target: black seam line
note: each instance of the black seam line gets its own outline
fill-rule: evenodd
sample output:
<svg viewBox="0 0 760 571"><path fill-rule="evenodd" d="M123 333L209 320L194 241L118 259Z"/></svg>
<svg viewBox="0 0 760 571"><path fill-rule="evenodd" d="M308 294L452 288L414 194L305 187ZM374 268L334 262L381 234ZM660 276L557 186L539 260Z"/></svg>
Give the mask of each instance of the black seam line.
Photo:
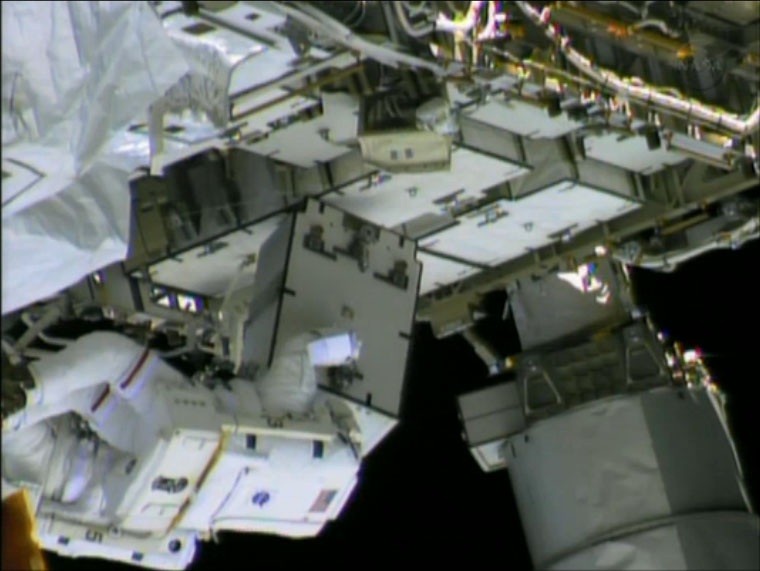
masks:
<svg viewBox="0 0 760 571"><path fill-rule="evenodd" d="M322 199L328 196L327 195L335 193L341 196L346 196L341 191L346 188L359 182L369 180L373 176L381 172L380 170L374 170L369 173L361 175L348 181L322 191L315 197L321 200ZM336 207L336 206L331 204L331 206Z"/></svg>
<svg viewBox="0 0 760 571"><path fill-rule="evenodd" d="M419 246L418 250L426 254L458 263L482 270L486 270L491 269L491 266L468 260L452 255L432 250L428 248Z"/></svg>
<svg viewBox="0 0 760 571"><path fill-rule="evenodd" d="M297 214L293 213L284 223L289 223L290 225L287 250L281 278L282 279L283 289L287 282L290 271L291 260L296 232L299 220ZM277 308L270 349L267 361L267 366L271 366L273 361L277 344L277 340L284 303L284 296L278 296L277 302ZM303 201L304 206L307 201Z"/></svg>
<svg viewBox="0 0 760 571"><path fill-rule="evenodd" d="M3 159L19 167L27 170L37 176L37 177L19 191L12 197L2 203L3 207L10 204L20 197L41 180L49 176L20 161L10 158Z"/></svg>
<svg viewBox="0 0 760 571"><path fill-rule="evenodd" d="M400 420L400 413L398 412L394 413L374 405L367 405L366 399L360 399L344 392L339 391L323 384L318 384L319 388L330 394L343 398L353 403L385 415L396 420Z"/></svg>
<svg viewBox="0 0 760 571"><path fill-rule="evenodd" d="M4 160L16 165L29 171L41 178L47 176L46 174L38 170L32 166L19 160L5 156Z"/></svg>

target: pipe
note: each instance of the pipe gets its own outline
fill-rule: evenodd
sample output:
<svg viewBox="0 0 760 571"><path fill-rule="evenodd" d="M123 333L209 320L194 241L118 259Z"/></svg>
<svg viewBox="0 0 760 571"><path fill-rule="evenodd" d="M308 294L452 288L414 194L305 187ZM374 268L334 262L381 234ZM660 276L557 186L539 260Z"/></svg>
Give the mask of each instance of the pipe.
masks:
<svg viewBox="0 0 760 571"><path fill-rule="evenodd" d="M307 4L303 4L297 9L287 4L274 2L269 5L282 15L288 16L315 32L320 33L349 48L365 54L369 57L395 68L402 64L423 69L427 69L439 77L448 75L447 70L424 59L402 53L373 43L363 39L348 28L327 15Z"/></svg>
<svg viewBox="0 0 760 571"><path fill-rule="evenodd" d="M398 20L405 32L410 36L416 38L421 38L431 33L435 30L435 26L431 24L418 28L413 27L409 21L408 21L404 6L399 2L392 2L393 8L396 14Z"/></svg>
<svg viewBox="0 0 760 571"><path fill-rule="evenodd" d="M14 349L17 353L23 353L25 348L37 337L40 332L57 321L61 314L61 310L56 306L52 306L38 321L32 321L27 314L22 314L22 321L29 327L15 344Z"/></svg>
<svg viewBox="0 0 760 571"><path fill-rule="evenodd" d="M652 19L645 19L634 24L630 27L633 31L649 27L654 27L660 30L664 34L674 38L678 37L678 34L669 28L662 20Z"/></svg>
<svg viewBox="0 0 760 571"><path fill-rule="evenodd" d="M46 343L50 345L62 346L66 346L72 342L71 340L46 335L41 329L36 336ZM35 321L33 321L27 313L23 313L21 317L22 321L26 326L30 328L35 325Z"/></svg>
<svg viewBox="0 0 760 571"><path fill-rule="evenodd" d="M479 13L483 3L482 1L478 1L474 2L471 2L465 19L461 22L455 22L451 20L443 14L439 14L435 26L436 30L452 33L459 32L469 32L475 25L477 21Z"/></svg>
<svg viewBox="0 0 760 571"><path fill-rule="evenodd" d="M571 47L569 37L561 35L551 23L549 9L545 8L540 12L527 2L519 0L516 4L520 10L536 24L545 29L546 36L558 45L567 58L575 67L601 84L603 88L609 86L620 94L648 105L656 105L682 113L687 117L706 123L719 130L726 130L736 135L746 136L756 129L760 120L760 105L756 105L754 110L745 118L723 111L714 111L705 105L661 93L645 85L634 85L620 78L609 70L596 68L592 62Z"/></svg>

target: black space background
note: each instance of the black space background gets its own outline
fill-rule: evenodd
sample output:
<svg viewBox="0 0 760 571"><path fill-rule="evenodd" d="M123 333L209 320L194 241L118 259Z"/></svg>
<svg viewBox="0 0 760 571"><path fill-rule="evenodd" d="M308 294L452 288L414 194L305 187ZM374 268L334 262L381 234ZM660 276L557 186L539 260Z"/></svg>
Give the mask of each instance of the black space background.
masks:
<svg viewBox="0 0 760 571"><path fill-rule="evenodd" d="M455 406L455 395L482 386L486 377L485 368L463 340L456 338L436 341L425 323L416 327L401 423L365 463L360 483L339 521L330 524L316 540L291 540L247 534L220 534L220 544L202 543L192 569L264 568L269 569L369 567L410 568L454 567L479 568L487 564L509 569L532 568L506 471L484 475L462 442ZM728 393L731 419L756 507L760 473L755 442L755 422L760 346L757 329L760 318L758 267L760 260L760 241L755 240L737 251L715 251L689 262L670 275L640 270L633 273L640 303L649 309L657 325L688 346L700 345L719 385ZM68 559L48 555L50 569L136 569L100 560ZM515 347L515 333L495 319L481 326L492 334L499 333L502 348Z"/></svg>

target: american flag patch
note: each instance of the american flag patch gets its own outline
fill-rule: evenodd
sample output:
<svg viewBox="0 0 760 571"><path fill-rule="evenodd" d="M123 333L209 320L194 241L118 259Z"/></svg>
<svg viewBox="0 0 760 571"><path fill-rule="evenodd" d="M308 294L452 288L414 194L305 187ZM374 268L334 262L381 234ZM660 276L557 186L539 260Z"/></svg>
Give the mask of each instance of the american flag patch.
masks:
<svg viewBox="0 0 760 571"><path fill-rule="evenodd" d="M331 502L337 494L337 490L322 490L315 501L312 505L309 511L311 513L321 513L326 512Z"/></svg>

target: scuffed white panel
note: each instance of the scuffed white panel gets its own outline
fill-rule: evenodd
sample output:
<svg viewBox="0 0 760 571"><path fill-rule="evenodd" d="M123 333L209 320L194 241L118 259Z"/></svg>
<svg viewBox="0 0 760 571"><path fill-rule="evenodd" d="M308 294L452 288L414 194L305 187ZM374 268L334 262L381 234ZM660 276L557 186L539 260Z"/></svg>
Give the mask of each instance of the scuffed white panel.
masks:
<svg viewBox="0 0 760 571"><path fill-rule="evenodd" d="M434 204L435 201L459 192L456 198L460 201L470 198L480 198L482 192L496 185L525 174L528 170L519 165L465 148L453 148L450 170L425 173L391 175L383 172L378 182L370 185L368 180L358 181L326 197L326 201L363 218L389 228L396 227L408 221L428 213L440 212L444 206Z"/></svg>
<svg viewBox="0 0 760 571"><path fill-rule="evenodd" d="M420 290L420 295L424 295L441 287L473 275L479 271L479 269L443 258L422 252L418 252L417 258L423 265Z"/></svg>
<svg viewBox="0 0 760 571"><path fill-rule="evenodd" d="M250 286L254 283L257 263L252 263L241 269L241 265L259 252L264 243L276 230L284 217L276 216L241 230L235 231L218 239L214 243L222 243L227 245L211 253L207 252L203 245L153 265L150 269L152 280L157 283L182 290L209 296L223 296L234 281L234 290Z"/></svg>
<svg viewBox="0 0 760 571"><path fill-rule="evenodd" d="M563 136L581 127L582 123L568 119L564 113L554 117L550 117L545 108L517 100L508 100L502 95L498 95L488 102L476 108L472 111L464 111L465 115L478 121L530 138L555 138Z"/></svg>
<svg viewBox="0 0 760 571"><path fill-rule="evenodd" d="M642 174L651 174L671 165L675 165L687 159L685 155L674 150L668 150L664 145L657 149L651 150L647 147L646 139L642 136L631 136L624 138L614 133L601 136L588 136L583 139L585 154L589 158L613 165Z"/></svg>
<svg viewBox="0 0 760 571"><path fill-rule="evenodd" d="M575 232L591 227L599 221L609 220L638 207L636 202L571 182L563 182L514 201L504 199L458 218L460 224L428 237L420 242L420 246L434 251L483 264L494 265L519 256L531 250L555 241L558 233L571 228Z"/></svg>

